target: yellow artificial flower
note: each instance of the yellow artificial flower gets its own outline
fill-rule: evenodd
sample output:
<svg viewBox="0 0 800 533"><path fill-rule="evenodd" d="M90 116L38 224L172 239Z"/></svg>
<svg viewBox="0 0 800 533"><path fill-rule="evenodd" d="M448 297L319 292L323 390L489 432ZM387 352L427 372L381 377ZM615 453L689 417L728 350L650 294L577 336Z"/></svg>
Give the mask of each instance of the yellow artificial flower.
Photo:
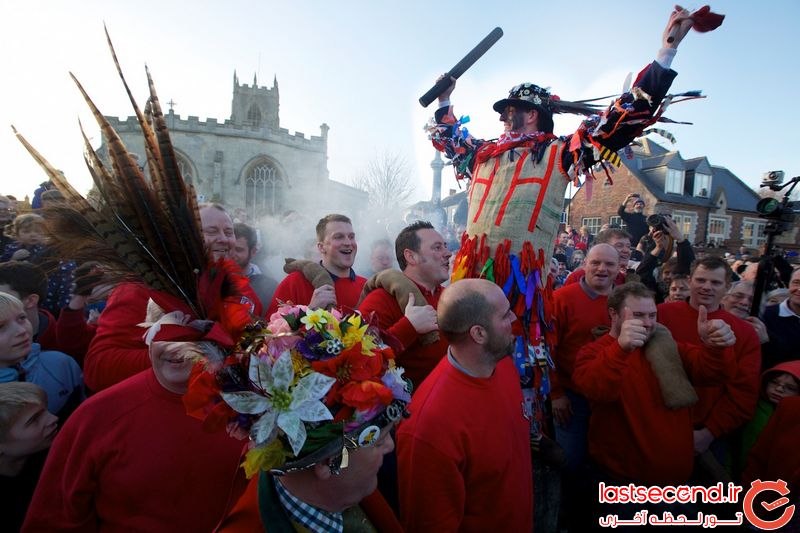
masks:
<svg viewBox="0 0 800 533"><path fill-rule="evenodd" d="M290 454L284 449L280 439L275 439L269 445L252 448L247 452L245 460L242 465L245 469L246 477L249 479L255 474L261 471L267 471L278 466L282 465Z"/></svg>
<svg viewBox="0 0 800 533"><path fill-rule="evenodd" d="M321 332L325 324L328 323L328 317L332 318L329 313L326 313L324 309L318 309L311 311L307 311L305 316L300 321L310 329L314 329Z"/></svg>
<svg viewBox="0 0 800 533"><path fill-rule="evenodd" d="M293 385L297 383L301 378L309 374L313 370L307 359L297 351L293 350L291 353L292 363L294 375Z"/></svg>
<svg viewBox="0 0 800 533"><path fill-rule="evenodd" d="M361 340L362 352L360 352L364 355L373 356L375 351L380 345L376 341L375 337L371 335L364 335Z"/></svg>
<svg viewBox="0 0 800 533"><path fill-rule="evenodd" d="M346 329L346 333L343 335L342 342L347 350L359 342L361 342L368 327L367 323L362 325L360 317L350 317L347 321L350 326Z"/></svg>

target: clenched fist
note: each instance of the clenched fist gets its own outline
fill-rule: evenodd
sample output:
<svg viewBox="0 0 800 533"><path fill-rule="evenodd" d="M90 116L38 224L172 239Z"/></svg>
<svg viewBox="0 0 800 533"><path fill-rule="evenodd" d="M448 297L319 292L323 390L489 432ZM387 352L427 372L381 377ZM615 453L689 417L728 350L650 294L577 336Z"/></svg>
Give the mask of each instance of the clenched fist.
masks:
<svg viewBox="0 0 800 533"><path fill-rule="evenodd" d="M618 339L618 343L623 350L629 352L641 347L648 341L648 333L643 321L639 319L634 319L632 311L626 307L623 310L623 321Z"/></svg>

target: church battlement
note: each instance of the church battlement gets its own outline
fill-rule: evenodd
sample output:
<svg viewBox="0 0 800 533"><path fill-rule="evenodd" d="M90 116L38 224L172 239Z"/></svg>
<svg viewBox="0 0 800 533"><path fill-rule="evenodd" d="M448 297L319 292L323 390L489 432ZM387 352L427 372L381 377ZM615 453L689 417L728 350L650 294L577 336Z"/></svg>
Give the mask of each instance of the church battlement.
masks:
<svg viewBox="0 0 800 533"><path fill-rule="evenodd" d="M237 124L227 118L222 124L215 118L208 118L203 121L198 116L190 115L185 119L173 113L168 113L165 117L169 131L177 133L207 133L225 136L232 136L266 140L286 144L299 145L315 151L327 151L327 138L328 126L324 123L320 128L321 134L307 137L305 133L297 131L291 133L287 128L280 128L276 130L265 125L258 127L247 125ZM120 133L133 133L141 131L136 116L129 116L125 118L106 116L106 118L114 129Z"/></svg>

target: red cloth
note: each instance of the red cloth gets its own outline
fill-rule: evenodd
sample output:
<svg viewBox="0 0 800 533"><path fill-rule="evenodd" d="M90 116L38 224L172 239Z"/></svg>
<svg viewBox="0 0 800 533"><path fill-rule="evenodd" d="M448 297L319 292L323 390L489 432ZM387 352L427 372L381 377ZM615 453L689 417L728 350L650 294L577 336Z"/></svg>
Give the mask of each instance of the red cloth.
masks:
<svg viewBox="0 0 800 533"><path fill-rule="evenodd" d="M556 399L564 395L563 387L576 392L580 392L574 385L572 378L576 355L580 348L595 340L591 329L600 326L610 326L611 323L607 308L608 295L598 295L594 299L589 296L581 283L577 283L557 289L553 294L554 302L554 324L556 332L556 345L554 353L554 360L556 372L555 377L552 381L551 398Z"/></svg>
<svg viewBox="0 0 800 533"><path fill-rule="evenodd" d="M296 305L308 305L313 295L314 287L301 272L291 272L278 286L266 314L267 319L278 310L278 300L285 302L291 302ZM354 281L347 277L339 278L333 283L337 301L336 308L355 309L363 287L367 279L356 275Z"/></svg>
<svg viewBox="0 0 800 533"><path fill-rule="evenodd" d="M213 532L218 533L251 533L259 531L268 531L268 524L262 523L258 500L258 486L259 476L255 475L250 479L245 491L227 514L225 518ZM393 511L379 491L375 490L372 494L364 498L359 505L377 531L383 533L402 533L402 529Z"/></svg>
<svg viewBox="0 0 800 533"><path fill-rule="evenodd" d="M151 369L87 400L69 418L52 446L23 527L25 532L52 531L125 531L172 532L181 531L211 531L222 517L230 488L243 473L239 467L243 442L228 436L225 432L210 434L203 431L201 421L186 415L180 395L169 392L159 385Z"/></svg>
<svg viewBox="0 0 800 533"><path fill-rule="evenodd" d="M593 404L589 427L589 451L592 458L612 476L621 480L660 485L687 482L692 471L694 454L693 431L690 408L668 409L664 404L657 379L641 348L628 353L622 350L616 338L606 335L579 350L572 377L577 387ZM678 349L688 376L693 382L718 383L730 378L734 352L729 348L720 350L679 343Z"/></svg>
<svg viewBox="0 0 800 533"><path fill-rule="evenodd" d="M59 351L71 356L82 367L90 343L96 333L96 325L86 323L85 315L83 310L72 310L65 306L61 311L57 320L49 311L43 308L38 309L40 320L40 331L36 340L41 346L43 350L50 350ZM41 327L46 327L42 332Z"/></svg>
<svg viewBox="0 0 800 533"><path fill-rule="evenodd" d="M44 308L38 308L39 322L39 330L34 341L39 343L43 350L64 351L59 348L56 323L57 325L57 320L54 315Z"/></svg>
<svg viewBox="0 0 800 533"><path fill-rule="evenodd" d="M106 306L98 321L96 334L89 347L84 364L84 381L90 390L98 392L140 372L151 366L147 347L143 339L146 329L137 325L145 321L148 300L152 298L164 311L180 310L190 314L190 310L183 301L168 294L150 289L139 283L123 283L116 287L109 298Z"/></svg>
<svg viewBox="0 0 800 533"><path fill-rule="evenodd" d="M91 342L95 335L97 330L97 324L87 324L85 309L73 310L65 306L60 313L56 325L56 333L59 347L57 349L71 356L82 366L87 352Z"/></svg>
<svg viewBox="0 0 800 533"><path fill-rule="evenodd" d="M582 268L578 268L569 274L564 283L564 286L572 284L577 283L583 278L585 274L585 270ZM617 276L613 285L617 286L625 283L626 276L624 272L620 272Z"/></svg>
<svg viewBox="0 0 800 533"><path fill-rule="evenodd" d="M510 357L501 360L490 378L473 378L456 369L445 356L422 384L409 405L411 417L400 424L397 434L398 470L401 520L406 531L533 531L533 491L529 423L523 416L522 395L517 372Z"/></svg>
<svg viewBox="0 0 800 533"><path fill-rule="evenodd" d="M396 299L386 290L379 288L370 292L359 306L359 310L367 319L374 313L378 320L379 327L399 340L403 346L404 350L396 356L397 364L405 369L404 376L410 378L416 389L447 352L448 342L441 336L437 342L424 346L418 339L418 335L412 324L405 316ZM436 309L443 288L439 286L433 293L418 284L421 291L427 303Z"/></svg>
<svg viewBox="0 0 800 533"><path fill-rule="evenodd" d="M800 453L796 453L800 439L800 396L783 398L748 455L747 466L743 475L743 482L745 489L749 488L751 481L758 479L765 481L773 481L781 479L787 482L790 489L795 495L800 487Z"/></svg>
<svg viewBox="0 0 800 533"><path fill-rule="evenodd" d="M191 315L192 311L184 301L167 293L153 290L140 283L122 283L114 289L98 321L96 334L89 347L84 363L84 381L90 390L97 392L109 387L150 367L148 349L143 339L146 329L137 325L145 321L148 301L151 299L166 312L178 310ZM249 299L253 306L253 315L260 316L261 308L257 298L248 285L242 298Z"/></svg>
<svg viewBox="0 0 800 533"><path fill-rule="evenodd" d="M710 430L715 438L728 434L750 420L754 414L759 393L761 361L761 345L752 325L720 308L716 311L708 314L708 319L721 319L730 325L736 337L734 370L735 374L731 380L723 386L711 387L696 387L700 401L693 407L693 421L697 429L704 427ZM697 330L697 311L686 302L670 302L658 305L658 321L669 329L676 341L700 344L700 339Z"/></svg>

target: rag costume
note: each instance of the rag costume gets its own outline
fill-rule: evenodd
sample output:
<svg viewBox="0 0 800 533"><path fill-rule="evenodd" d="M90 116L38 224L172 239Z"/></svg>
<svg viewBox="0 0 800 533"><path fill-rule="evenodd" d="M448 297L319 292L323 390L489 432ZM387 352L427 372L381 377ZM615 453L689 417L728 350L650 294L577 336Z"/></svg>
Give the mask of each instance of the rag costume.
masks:
<svg viewBox="0 0 800 533"><path fill-rule="evenodd" d="M670 409L666 407L659 382L642 347L626 353L620 346L616 338L606 335L578 351L572 376L573 381L592 403L592 414L589 427L589 454L606 474L617 481L660 485L686 482L691 474L694 456L692 415L688 407ZM678 343L678 351L687 374L694 384L723 383L732 376L733 352L730 347L722 349Z"/></svg>
<svg viewBox="0 0 800 533"><path fill-rule="evenodd" d="M529 425L523 410L523 400L512 359L506 357L498 363L492 376L488 378L471 377L455 366L448 357L444 357L416 391L409 407L412 416L400 425L397 434L398 469L401 521L406 531L531 531L533 526L533 496Z"/></svg>
<svg viewBox="0 0 800 533"><path fill-rule="evenodd" d="M211 531L222 516L231 487L239 471L243 443L223 433L208 434L200 421L186 415L181 395L167 391L158 382L151 368L90 398L68 420L53 443L29 510L23 531L147 531L152 532Z"/></svg>
<svg viewBox="0 0 800 533"><path fill-rule="evenodd" d="M751 419L753 415L758 397L761 362L760 345L757 334L751 325L719 307L717 311L707 313L708 320L721 319L731 327L736 338L736 342L733 348L735 356L730 369L733 373L731 379L722 386L696 386L699 401L693 408L693 421L696 429L706 427L716 439L730 433ZM698 311L686 302L670 302L658 305L658 322L668 328L677 342L701 344L697 328Z"/></svg>
<svg viewBox="0 0 800 533"><path fill-rule="evenodd" d="M548 352L552 349L552 291L547 282L551 256L562 215L564 193L568 184L582 174L588 177L584 185L591 191L594 166L599 162L606 166L620 163L617 151L625 147L663 112L662 102L676 73L655 61L640 73L631 90L614 101L602 116L594 115L584 121L575 133L565 138L542 132L523 134L509 131L493 142L473 139L462 125L469 119L456 117L451 106L445 105L436 112L434 125L429 128L434 146L450 158L459 178L469 179L469 205L467 225L453 268L452 281L467 277L482 277L495 282L504 290L520 323L515 359L528 405L532 405L534 434L539 432L543 398L550 394L549 369L553 366ZM504 113L507 106L518 106L520 101L555 112L593 113L589 106L564 101L535 85L524 84L513 88L508 99L495 103L495 110Z"/></svg>

